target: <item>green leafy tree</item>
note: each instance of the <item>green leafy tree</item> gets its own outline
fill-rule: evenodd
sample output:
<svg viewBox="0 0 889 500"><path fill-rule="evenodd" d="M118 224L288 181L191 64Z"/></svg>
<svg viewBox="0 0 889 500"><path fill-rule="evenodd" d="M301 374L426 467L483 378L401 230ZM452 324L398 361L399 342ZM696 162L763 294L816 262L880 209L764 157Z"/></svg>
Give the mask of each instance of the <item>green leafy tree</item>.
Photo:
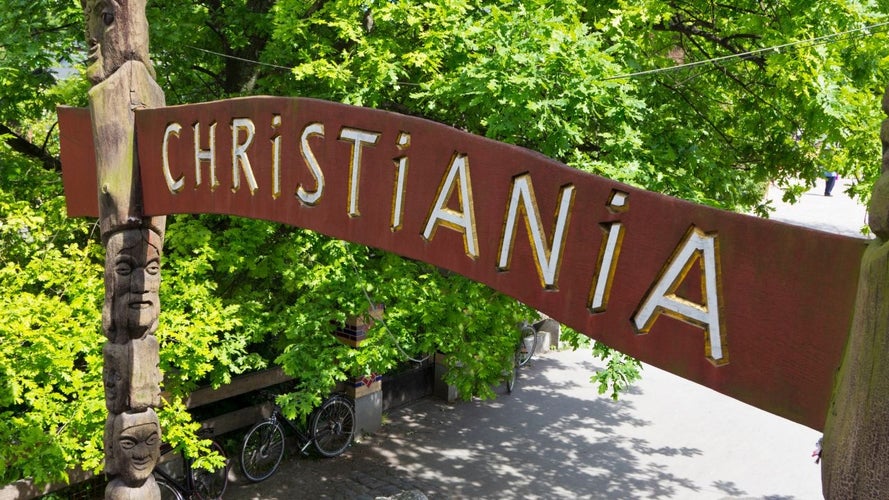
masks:
<svg viewBox="0 0 889 500"><path fill-rule="evenodd" d="M879 166L880 98L887 80L885 17L888 7L880 2L821 0L808 2L582 1L223 0L184 2L150 1L151 53L169 104L260 94L316 97L425 117L481 135L530 148L585 171L720 208L767 214L762 195L768 181L787 187L791 197L819 177L824 166L860 181L853 190L865 198ZM304 415L336 381L385 371L438 350L449 354L451 380L464 395L490 396L490 384L499 381L514 346L515 324L532 311L482 286L421 263L267 222L210 216L170 216L164 258L161 323L158 333L168 402L161 414L167 438L193 456L202 453L181 398L200 384L226 384L234 375L274 364L299 377L296 390L279 400L290 415ZM86 52L81 7L71 0L0 0L0 444L0 483L28 476L40 481L59 480L70 467L100 470L104 405L101 392L101 249L93 222L64 217L53 113L56 104L83 106L88 86L82 78L62 78L82 70ZM330 335L331 325L366 311L370 302L386 303L385 323L377 323L361 349L346 348ZM606 367L597 375L602 391L614 396L638 375L634 361L599 345Z"/></svg>

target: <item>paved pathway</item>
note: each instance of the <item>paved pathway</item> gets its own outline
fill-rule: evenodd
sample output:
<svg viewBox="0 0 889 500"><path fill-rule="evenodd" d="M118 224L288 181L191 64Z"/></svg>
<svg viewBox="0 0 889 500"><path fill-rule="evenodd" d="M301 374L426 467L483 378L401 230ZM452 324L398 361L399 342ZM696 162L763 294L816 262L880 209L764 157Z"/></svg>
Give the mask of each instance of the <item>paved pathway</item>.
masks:
<svg viewBox="0 0 889 500"><path fill-rule="evenodd" d="M552 352L533 360L531 366L522 370L516 391L492 401L461 402L451 405L435 399L424 399L389 412L384 427L374 435L364 437L341 457L327 460L295 457L287 460L275 476L261 484L234 483L225 498L242 499L340 498L347 499L399 498L435 499L466 498L721 499L730 498L783 500L820 498L820 469L809 456L820 433L769 414L647 365L642 378L618 403L599 395L587 379L598 366L588 351L578 352ZM855 235L864 223L864 209L842 195L842 181L831 198L821 196L822 183L804 196L801 204L790 208L781 204L773 219L798 221L824 229Z"/></svg>
<svg viewBox="0 0 889 500"><path fill-rule="evenodd" d="M799 203L792 205L781 201L782 192L774 186L770 187L768 196L776 210L771 219L810 227L824 231L851 236L863 237L861 230L867 225L866 209L856 201L848 197L844 192L852 181L847 179L839 179L830 197L823 196L824 184L823 180L819 180L814 188L804 193Z"/></svg>
<svg viewBox="0 0 889 500"><path fill-rule="evenodd" d="M264 483L232 487L226 498L263 499L319 498L372 499L416 490L430 499L459 498L487 498L718 499L727 498L812 499L820 497L820 469L809 456L820 434L646 365L642 381L617 402L598 395L587 379L597 365L588 351L547 353L522 371L516 391L492 401L461 402L452 405L428 398L390 412L384 429L353 446L344 456L328 460L305 458L288 460L276 476Z"/></svg>

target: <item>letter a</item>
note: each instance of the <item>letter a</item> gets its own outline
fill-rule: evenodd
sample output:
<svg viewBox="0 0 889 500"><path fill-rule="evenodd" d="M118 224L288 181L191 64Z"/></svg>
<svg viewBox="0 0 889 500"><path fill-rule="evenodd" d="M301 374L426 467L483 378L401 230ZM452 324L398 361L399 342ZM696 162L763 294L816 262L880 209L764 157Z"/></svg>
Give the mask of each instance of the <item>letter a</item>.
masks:
<svg viewBox="0 0 889 500"><path fill-rule="evenodd" d="M725 344L725 332L721 329L720 314L720 283L718 247L715 234L709 236L693 225L664 268L659 279L643 301L632 321L640 334L647 334L661 313L702 328L706 333L705 354L716 366L728 364L728 355ZM703 304L699 304L677 296L675 292L686 277L692 266L699 261L702 272L702 280Z"/></svg>
<svg viewBox="0 0 889 500"><path fill-rule="evenodd" d="M449 168L439 188L436 200L430 211L425 228L422 235L425 240L431 241L439 224L459 232L463 234L465 253L473 259L478 257L478 242L475 227L475 218L468 159L466 155L455 154L452 158ZM448 207L448 201L456 190L460 211L454 210Z"/></svg>

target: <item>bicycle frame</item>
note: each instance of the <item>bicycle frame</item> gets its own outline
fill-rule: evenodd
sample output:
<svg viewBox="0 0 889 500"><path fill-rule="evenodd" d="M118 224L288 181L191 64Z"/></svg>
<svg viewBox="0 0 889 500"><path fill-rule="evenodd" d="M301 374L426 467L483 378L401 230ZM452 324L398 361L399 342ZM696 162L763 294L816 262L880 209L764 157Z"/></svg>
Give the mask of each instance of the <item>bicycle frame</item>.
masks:
<svg viewBox="0 0 889 500"><path fill-rule="evenodd" d="M184 498L191 498L196 492L194 485L193 477L191 473L191 469L190 465L186 465L185 470L185 485L176 480L175 478L160 468L156 467L153 472L158 475L178 492Z"/></svg>
<svg viewBox="0 0 889 500"><path fill-rule="evenodd" d="M516 361L519 366L522 366L528 363L535 353L537 346L537 332L533 325L524 320L519 326L520 335L516 353Z"/></svg>
<svg viewBox="0 0 889 500"><path fill-rule="evenodd" d="M284 416L279 407L276 406L271 416L266 420L273 422L278 422L286 424L297 437L301 443L300 452L305 455L306 451L313 442L313 438L308 435L308 432L305 432L298 426Z"/></svg>
<svg viewBox="0 0 889 500"><path fill-rule="evenodd" d="M180 481L161 467L155 466L153 472L158 480L162 480L180 496L185 499L194 498L205 498L206 493L199 488L208 484L203 482L199 484L195 473L204 473L193 468L194 460L186 457L182 456L182 465L183 479ZM221 489L209 491L215 498L217 494L221 497L227 486L227 476L229 467L227 456L226 463L222 470L222 478L223 482ZM164 443L161 448L161 454L165 455L174 451L171 445ZM220 453L225 457L224 451L219 443L213 441L211 448ZM208 475L213 476L218 473L213 473ZM206 478L202 475L201 481Z"/></svg>
<svg viewBox="0 0 889 500"><path fill-rule="evenodd" d="M308 416L305 429L283 416L280 406L275 405L270 416L254 424L246 434L241 444L240 461L242 471L247 478L256 482L269 478L277 469L283 457L286 446L286 427L289 427L300 441L299 446L301 454L306 455L309 446L313 445L322 456L330 458L341 454L351 442L354 435L355 416L353 403L341 395L335 394L327 399Z"/></svg>

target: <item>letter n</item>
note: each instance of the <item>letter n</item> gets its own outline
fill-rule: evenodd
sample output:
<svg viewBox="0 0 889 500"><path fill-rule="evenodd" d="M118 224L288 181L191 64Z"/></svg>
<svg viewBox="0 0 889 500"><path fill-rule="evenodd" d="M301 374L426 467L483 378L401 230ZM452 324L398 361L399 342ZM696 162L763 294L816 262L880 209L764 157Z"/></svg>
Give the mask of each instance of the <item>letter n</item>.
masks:
<svg viewBox="0 0 889 500"><path fill-rule="evenodd" d="M500 271L508 271L510 264L519 218L523 216L535 263L542 287L546 289L555 289L569 221L574 198L574 185L561 186L555 220L555 225L551 240L547 239L530 176L529 174L522 174L513 179L510 198L505 217L497 267Z"/></svg>

